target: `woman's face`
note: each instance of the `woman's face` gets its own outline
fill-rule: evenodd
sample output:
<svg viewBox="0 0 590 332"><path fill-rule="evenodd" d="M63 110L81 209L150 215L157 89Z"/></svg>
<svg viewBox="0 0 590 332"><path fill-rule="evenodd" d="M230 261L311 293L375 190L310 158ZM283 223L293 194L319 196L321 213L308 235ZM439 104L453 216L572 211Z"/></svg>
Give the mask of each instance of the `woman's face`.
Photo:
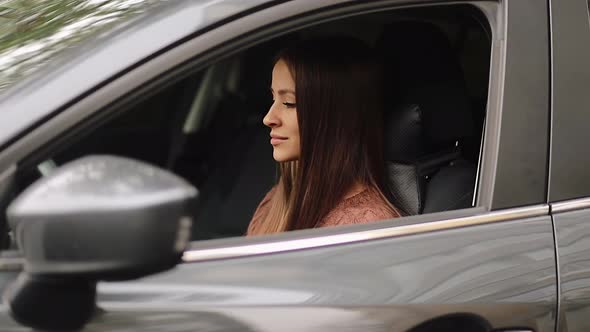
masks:
<svg viewBox="0 0 590 332"><path fill-rule="evenodd" d="M279 60L273 68L271 90L273 99L273 103L263 120L264 124L271 128L270 137L271 135L270 143L273 147L273 158L278 162L297 160L300 155L300 141L295 99L295 83L287 65L283 60Z"/></svg>

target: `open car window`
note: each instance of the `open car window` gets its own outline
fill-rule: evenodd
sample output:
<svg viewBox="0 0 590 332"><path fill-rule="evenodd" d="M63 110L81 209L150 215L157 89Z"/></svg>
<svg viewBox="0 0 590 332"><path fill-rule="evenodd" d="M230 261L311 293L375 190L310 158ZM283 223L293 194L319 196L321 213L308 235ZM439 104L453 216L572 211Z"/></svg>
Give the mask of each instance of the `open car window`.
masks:
<svg viewBox="0 0 590 332"><path fill-rule="evenodd" d="M101 154L120 155L144 161L170 170L184 178L200 190L200 199L192 240L210 239L243 235L258 203L275 182L276 166L268 140L269 131L261 122L272 100L268 92L273 60L280 49L292 41L326 35L344 35L359 38L371 45L382 57L387 80L384 86L388 100L384 116L386 129L386 166L390 187L398 201L393 203L410 216L473 207L475 200L488 91L491 36L485 16L474 7L460 5L393 10L332 21L279 36L218 60L204 68L192 70L190 74L125 105L89 128L78 133L45 158L18 172L15 194L40 177L50 173L53 168L86 155ZM420 120L410 125L403 121L418 116Z"/></svg>

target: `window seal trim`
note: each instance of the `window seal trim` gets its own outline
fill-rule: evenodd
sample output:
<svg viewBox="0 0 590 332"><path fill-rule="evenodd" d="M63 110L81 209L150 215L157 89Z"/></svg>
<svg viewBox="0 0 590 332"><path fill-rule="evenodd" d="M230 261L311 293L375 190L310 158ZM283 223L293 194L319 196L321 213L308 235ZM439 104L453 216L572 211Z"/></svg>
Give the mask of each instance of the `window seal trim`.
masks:
<svg viewBox="0 0 590 332"><path fill-rule="evenodd" d="M241 245L225 246L214 248L186 250L183 254L181 264L193 263L222 260L244 258L312 249L371 241L390 239L403 236L409 236L473 226L490 224L549 215L550 211L555 211L547 204L542 204L494 211L471 216L446 219L434 221L368 230L364 230L346 233L318 236L300 239L281 240L270 242ZM19 256L14 258L0 258L0 271L20 271L24 269L25 260ZM585 206L590 207L590 198L583 199ZM575 204L578 200L559 203L561 204Z"/></svg>
<svg viewBox="0 0 590 332"><path fill-rule="evenodd" d="M478 215L405 225L388 227L379 229L367 230L338 234L313 237L242 245L226 246L218 248L194 249L185 251L182 257L183 263L190 263L251 257L255 256L273 254L338 245L351 244L361 242L387 239L453 229L470 226L490 224L494 223L548 215L550 211L548 204L537 205L493 211ZM590 205L590 198L587 203Z"/></svg>
<svg viewBox="0 0 590 332"><path fill-rule="evenodd" d="M20 257L3 257L1 258L0 259L0 272L19 272L24 270L24 267L26 263L24 258Z"/></svg>
<svg viewBox="0 0 590 332"><path fill-rule="evenodd" d="M590 208L590 197L586 197L582 198L574 199L552 203L550 205L552 213L559 213L571 211L575 210L588 209Z"/></svg>

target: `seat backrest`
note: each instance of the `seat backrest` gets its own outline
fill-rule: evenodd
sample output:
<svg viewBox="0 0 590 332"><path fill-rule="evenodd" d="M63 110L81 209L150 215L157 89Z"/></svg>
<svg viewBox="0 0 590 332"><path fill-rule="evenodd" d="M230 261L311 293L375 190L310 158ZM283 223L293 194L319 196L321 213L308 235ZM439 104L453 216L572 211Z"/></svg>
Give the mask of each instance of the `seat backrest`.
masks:
<svg viewBox="0 0 590 332"><path fill-rule="evenodd" d="M378 43L384 62L387 101L396 101L385 113L385 156L394 205L410 215L464 207L471 202L476 166L462 158L461 141L473 135L474 127L470 103L460 64L446 35L434 24L421 22L403 21L386 26Z"/></svg>
<svg viewBox="0 0 590 332"><path fill-rule="evenodd" d="M188 161L184 167L194 174L197 167L208 166L203 174L199 174L200 205L196 217L196 224L193 230L192 240L198 240L244 235L258 204L275 182L276 164L272 156L272 147L269 143L269 129L263 125L262 119L272 101L269 91L271 75L260 75L272 71L277 50L283 47L284 40L274 40L249 50L239 55L240 66L237 74L226 77L222 83L235 80L235 94L226 93L219 103L208 124L201 134L210 134L207 138L196 135L187 146L193 151L185 151L184 155ZM190 155L198 151L199 144L207 144L206 151L198 156ZM205 158L196 162L190 162L198 158Z"/></svg>

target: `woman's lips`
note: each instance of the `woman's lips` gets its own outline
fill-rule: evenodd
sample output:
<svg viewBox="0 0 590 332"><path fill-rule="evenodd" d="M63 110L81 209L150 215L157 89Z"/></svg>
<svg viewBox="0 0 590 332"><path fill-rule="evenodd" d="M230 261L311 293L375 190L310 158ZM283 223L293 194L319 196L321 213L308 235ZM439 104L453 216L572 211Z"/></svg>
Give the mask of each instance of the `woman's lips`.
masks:
<svg viewBox="0 0 590 332"><path fill-rule="evenodd" d="M286 138L277 138L271 137L270 142L270 144L274 146L279 144L287 140Z"/></svg>
<svg viewBox="0 0 590 332"><path fill-rule="evenodd" d="M287 137L280 136L271 134L270 144L274 146L279 144L287 140Z"/></svg>

